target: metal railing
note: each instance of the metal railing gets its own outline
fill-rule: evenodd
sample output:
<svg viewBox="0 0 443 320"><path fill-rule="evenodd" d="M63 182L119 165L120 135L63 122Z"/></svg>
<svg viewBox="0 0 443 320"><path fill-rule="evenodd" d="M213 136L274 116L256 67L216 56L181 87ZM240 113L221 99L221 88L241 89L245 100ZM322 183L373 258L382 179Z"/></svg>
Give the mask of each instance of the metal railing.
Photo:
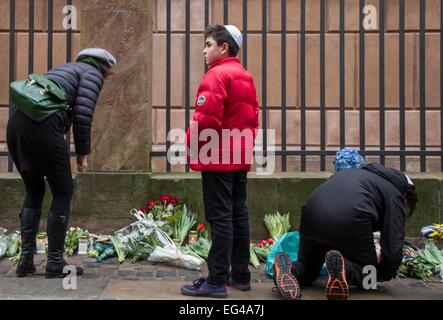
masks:
<svg viewBox="0 0 443 320"><path fill-rule="evenodd" d="M360 134L359 151L366 156L379 156L380 163L384 164L387 156L399 157L401 170L406 171L406 156L420 156L420 171L425 172L427 168L426 160L428 156L440 157L443 172L443 155L441 144L439 150L428 150L426 144L426 72L425 68L426 58L426 0L420 0L419 25L419 101L420 146L417 150L406 149L406 124L405 55L405 0L399 0L399 109L399 147L394 150L386 147L385 88L385 0L379 0L379 100L379 130L380 138L378 150L368 150L366 145L365 126L365 36L366 32L363 27L364 13L365 0L354 0L359 2L360 11L359 44L359 114ZM326 57L325 46L326 24L326 0L320 0L320 52L318 59L320 70L320 140L318 149L307 149L306 92L306 0L300 0L300 78L300 144L298 149L288 148L287 139L288 130L295 130L287 128L287 60L286 43L288 15L286 0L281 0L281 86L282 90L281 101L281 148L275 152L275 156L281 156L281 171L287 171L287 157L292 156L300 157L302 171L306 171L307 156L320 156L320 171L326 170L326 156L333 156L337 150L328 150L326 143ZM346 147L345 68L346 61L345 52L345 0L339 0L339 94L340 148ZM191 34L190 21L190 0L185 0L185 73L184 77L185 95L184 107L185 111L184 128L188 128L190 120L190 111L193 107L190 100L190 38ZM166 111L166 135L171 129L171 33L171 0L166 0L166 95L165 99ZM262 0L262 31L262 122L265 127L267 122L267 34L268 0ZM16 0L9 0L10 9L9 44L9 81L15 81L15 49L16 23L15 18ZM34 67L34 0L29 0L29 51L28 72L32 74ZM51 69L53 60L53 0L47 0L48 8L48 47L47 68ZM243 33L242 62L246 69L248 65L248 11L247 0L243 0ZM440 141L443 141L443 113L441 109L443 102L443 50L440 50ZM167 172L172 170L166 156L171 145L166 136L166 151L151 151L151 157L165 157ZM66 62L71 61L72 37L72 28L67 28L66 33ZM204 27L210 23L210 0L204 0ZM229 0L223 0L223 24L229 24ZM265 129L263 139L263 152L266 156L268 143ZM13 162L8 158L8 172L13 170ZM443 28L443 10L441 10L440 33ZM0 157L9 156L8 152L0 152ZM443 48L443 39L440 35L440 48ZM72 5L72 0L67 0L65 5ZM67 138L68 144L70 140L69 134Z"/></svg>
<svg viewBox="0 0 443 320"><path fill-rule="evenodd" d="M379 0L379 83L380 96L379 107L380 140L378 150L367 150L365 131L365 37L366 31L363 26L365 0L359 0L360 20L358 33L359 39L359 123L360 127L359 150L365 156L378 156L380 163L385 164L386 156L398 156L400 160L400 170L406 171L406 156L420 156L420 171L425 172L427 167L426 160L428 156L436 156L441 158L441 168L443 172L443 153L440 145L440 150L426 150L426 72L425 68L426 56L425 52L426 10L426 0L419 0L419 80L420 146L417 150L406 149L406 134L405 49L405 0L399 0L399 89L399 147L394 150L386 147L385 88L385 23L386 1ZM286 93L287 67L286 44L288 14L286 0L281 0L281 86L282 90L281 103L281 149L276 151L274 155L281 156L281 171L287 171L287 156L299 156L301 161L301 170L306 171L307 156L320 156L320 171L326 171L326 156L334 155L337 150L328 150L326 146L326 83L325 79L326 69L325 36L326 32L326 0L318 0L320 4L320 53L318 60L320 67L320 146L318 150L307 150L306 123L306 0L300 0L300 67L300 144L298 150L288 150L287 139L288 128L286 124L287 108ZM345 80L345 66L346 62L345 51L345 0L339 0L339 94L340 148L346 147L346 137ZM262 0L262 125L267 126L267 34L268 0ZM166 0L166 22L166 128L169 133L171 117L171 55L171 0ZM189 127L190 102L189 98L190 50L190 0L185 0L186 7L185 14L186 27L185 32L185 103L185 129ZM248 10L247 1L243 0L243 36L244 40L242 62L247 69L248 63L247 56L248 46ZM443 113L441 109L443 102L443 72L441 72L440 93L440 135L443 142ZM151 157L165 157L167 172L172 169L166 157L167 151L152 151ZM229 1L224 0L223 23L229 24L228 9ZM209 1L205 0L205 26L209 25ZM268 144L266 131L264 131L263 140L264 155ZM442 71L443 51L440 50L440 68ZM170 144L166 136L166 150L169 150ZM441 18L440 35L443 27L443 19ZM439 43L443 49L443 38Z"/></svg>
<svg viewBox="0 0 443 320"><path fill-rule="evenodd" d="M15 60L16 48L15 44L16 34L16 23L15 19L16 13L16 0L9 0L9 16L10 20L9 31L9 82L16 80L15 69L16 62ZM35 31L35 0L29 0L29 16L28 20L29 24L28 33L29 38L28 49L28 73L30 74L34 72L34 53L35 49L34 45ZM53 67L53 47L54 25L54 5L53 0L47 0L47 15L48 13L47 27L48 40L47 47L47 71ZM69 26L66 30L66 62L70 62L72 59L72 28ZM13 172L13 163L8 152L1 151L0 156L3 157L8 156L8 171ZM68 133L66 137L69 149L70 147L70 133ZM66 0L66 6L72 6L72 0ZM11 110L11 101L9 98L9 114ZM70 156L74 156L73 151Z"/></svg>

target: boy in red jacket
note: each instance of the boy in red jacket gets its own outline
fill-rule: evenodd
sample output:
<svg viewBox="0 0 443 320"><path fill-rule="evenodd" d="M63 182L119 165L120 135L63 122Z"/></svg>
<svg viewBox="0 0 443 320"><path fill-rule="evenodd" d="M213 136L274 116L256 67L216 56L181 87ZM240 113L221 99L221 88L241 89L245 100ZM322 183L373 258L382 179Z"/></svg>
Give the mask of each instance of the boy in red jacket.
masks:
<svg viewBox="0 0 443 320"><path fill-rule="evenodd" d="M242 33L233 25L215 25L207 28L205 32L205 47L203 52L209 68L199 87L195 107L195 113L187 133L188 159L191 170L202 171L203 196L206 220L210 223L212 244L208 257L208 277L195 280L192 285L183 285L181 290L184 295L217 297L222 298L227 297L226 284L245 292L250 290L250 273L248 267L249 260L250 234L248 211L246 204L247 173L251 168L254 141L258 128L258 116L259 110L253 78L243 67L237 57L242 41Z"/></svg>

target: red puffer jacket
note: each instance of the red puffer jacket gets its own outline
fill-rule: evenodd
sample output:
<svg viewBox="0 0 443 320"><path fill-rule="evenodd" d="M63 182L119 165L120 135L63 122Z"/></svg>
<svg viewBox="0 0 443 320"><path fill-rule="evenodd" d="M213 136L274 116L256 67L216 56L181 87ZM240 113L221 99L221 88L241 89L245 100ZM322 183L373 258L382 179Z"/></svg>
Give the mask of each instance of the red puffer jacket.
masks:
<svg viewBox="0 0 443 320"><path fill-rule="evenodd" d="M223 171L250 170L253 159L254 142L259 124L258 119L259 109L253 77L243 68L238 58L230 57L218 61L210 66L199 87L196 99L194 116L187 133L188 161L192 170L199 171Z"/></svg>

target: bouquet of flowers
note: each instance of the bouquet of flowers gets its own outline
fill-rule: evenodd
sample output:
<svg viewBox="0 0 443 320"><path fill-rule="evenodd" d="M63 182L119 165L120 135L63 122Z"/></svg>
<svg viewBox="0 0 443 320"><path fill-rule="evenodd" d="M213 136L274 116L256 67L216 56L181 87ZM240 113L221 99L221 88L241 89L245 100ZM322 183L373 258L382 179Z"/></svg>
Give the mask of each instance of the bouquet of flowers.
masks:
<svg viewBox="0 0 443 320"><path fill-rule="evenodd" d="M132 215L137 218L137 221L126 227L115 232L115 236L111 236L111 241L114 246L116 252L120 263L124 262L127 257L132 257L134 262L140 260L145 259L152 253L159 242L158 241L155 230L162 228L168 222L154 220L152 213L145 214L141 211L135 209L130 211Z"/></svg>
<svg viewBox="0 0 443 320"><path fill-rule="evenodd" d="M71 227L68 231L66 235L65 242L65 247L66 253L70 256L74 255L74 254L78 248L79 242L80 237L85 236L89 237L89 232L88 230L84 230L78 227L75 228Z"/></svg>
<svg viewBox="0 0 443 320"><path fill-rule="evenodd" d="M289 231L290 227L289 215L290 213L289 212L285 214L281 214L277 211L275 214L271 213L265 215L264 220L265 224L267 227L273 240L276 241L285 234Z"/></svg>
<svg viewBox="0 0 443 320"><path fill-rule="evenodd" d="M21 236L19 231L15 232L9 236L8 245L6 253L6 256L10 258L9 260L14 261L18 261L21 255L21 247L22 243Z"/></svg>
<svg viewBox="0 0 443 320"><path fill-rule="evenodd" d="M254 245L251 247L254 252L257 256L260 261L266 262L267 258L271 251L273 247L274 242L272 238L270 238L266 240L261 240L258 245Z"/></svg>
<svg viewBox="0 0 443 320"><path fill-rule="evenodd" d="M167 194L165 194L160 196L158 200L150 200L146 203L146 207L139 208L144 213L152 213L155 220L167 220L169 216L174 215L176 207L179 203L177 199Z"/></svg>
<svg viewBox="0 0 443 320"><path fill-rule="evenodd" d="M172 232L173 239L178 239L180 246L184 241L188 233L197 222L197 216L192 212L187 209L186 205L183 204L181 207L182 211L177 209L173 215L168 217L168 220L172 222L173 226L173 234Z"/></svg>
<svg viewBox="0 0 443 320"><path fill-rule="evenodd" d="M260 262L258 257L253 248L253 246L250 246L250 262L254 268L259 268L260 266Z"/></svg>
<svg viewBox="0 0 443 320"><path fill-rule="evenodd" d="M204 224L199 224L197 228L197 232L198 238L197 242L194 244L189 244L183 247L181 247L182 252L207 260L210 248L211 248L212 243L208 238L206 228L205 230Z"/></svg>

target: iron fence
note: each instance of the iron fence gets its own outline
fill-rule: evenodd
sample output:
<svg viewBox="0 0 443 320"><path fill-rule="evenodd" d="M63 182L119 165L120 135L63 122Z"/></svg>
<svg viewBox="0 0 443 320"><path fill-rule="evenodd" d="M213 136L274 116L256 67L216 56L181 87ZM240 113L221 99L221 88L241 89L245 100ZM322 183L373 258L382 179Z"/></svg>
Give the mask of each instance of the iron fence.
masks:
<svg viewBox="0 0 443 320"><path fill-rule="evenodd" d="M379 150L368 150L366 145L365 126L365 61L365 36L367 32L363 27L365 0L358 0L360 9L359 46L359 118L360 132L359 151L365 156L378 156L381 164L385 164L386 156L397 156L400 161L400 170L406 171L406 156L420 156L420 171L425 172L427 168L426 160L428 156L441 157L441 171L443 171L443 154L440 142L440 150L428 150L426 143L426 38L426 0L419 0L419 109L420 143L419 148L412 150L406 146L406 124L405 57L405 0L399 0L399 75L399 147L394 150L386 147L385 68L385 20L386 0L379 0L379 26L378 30L379 42L379 128L380 131ZM300 157L302 171L306 171L307 156L320 156L320 171L326 171L326 156L334 155L336 150L328 150L326 143L326 55L325 45L327 0L320 0L320 49L318 59L320 70L320 140L318 149L307 148L306 113L307 109L306 102L306 0L300 0L300 74L300 128L287 128L287 38L287 27L288 17L292 17L288 11L286 0L281 0L281 94L281 148L274 153L281 158L281 171L287 171L287 157L292 156ZM339 98L340 148L346 147L346 141L345 76L346 57L345 52L345 0L339 0ZM185 0L185 73L184 77L185 95L185 117L183 127L187 129L190 121L190 111L193 107L190 100L190 38L191 34L190 21L191 11L190 0ZM171 34L171 0L166 0L166 95L165 99L166 111L166 135L171 129ZM266 127L267 119L267 34L268 0L261 0L262 16L262 94L261 98L262 124ZM9 0L10 13L9 40L9 81L15 81L15 72L16 0ZM34 67L34 25L35 7L34 0L29 0L29 33L28 72L32 74ZM242 12L243 20L243 35L242 62L246 69L248 65L248 0L243 0ZM47 0L48 6L48 47L47 66L49 70L52 66L53 56L53 0ZM443 50L440 50L440 140L443 141L443 113L441 109L443 102ZM296 130L300 130L300 145L298 149L288 148L287 139L288 130ZM167 172L172 170L166 156L171 145L166 136L166 151L151 151L151 157L165 157ZM71 61L72 37L72 28L67 28L66 33L66 62ZM204 0L204 27L210 23L210 0ZM223 0L223 24L229 24L229 0ZM440 19L440 48L443 49L443 38L441 34L443 27L443 10L441 10ZM266 130L263 132L263 152L266 156L268 143ZM13 162L8 158L8 172L13 170ZM0 152L1 157L10 156L7 152ZM72 0L67 0L66 5L72 5ZM71 139L67 136L68 144Z"/></svg>

